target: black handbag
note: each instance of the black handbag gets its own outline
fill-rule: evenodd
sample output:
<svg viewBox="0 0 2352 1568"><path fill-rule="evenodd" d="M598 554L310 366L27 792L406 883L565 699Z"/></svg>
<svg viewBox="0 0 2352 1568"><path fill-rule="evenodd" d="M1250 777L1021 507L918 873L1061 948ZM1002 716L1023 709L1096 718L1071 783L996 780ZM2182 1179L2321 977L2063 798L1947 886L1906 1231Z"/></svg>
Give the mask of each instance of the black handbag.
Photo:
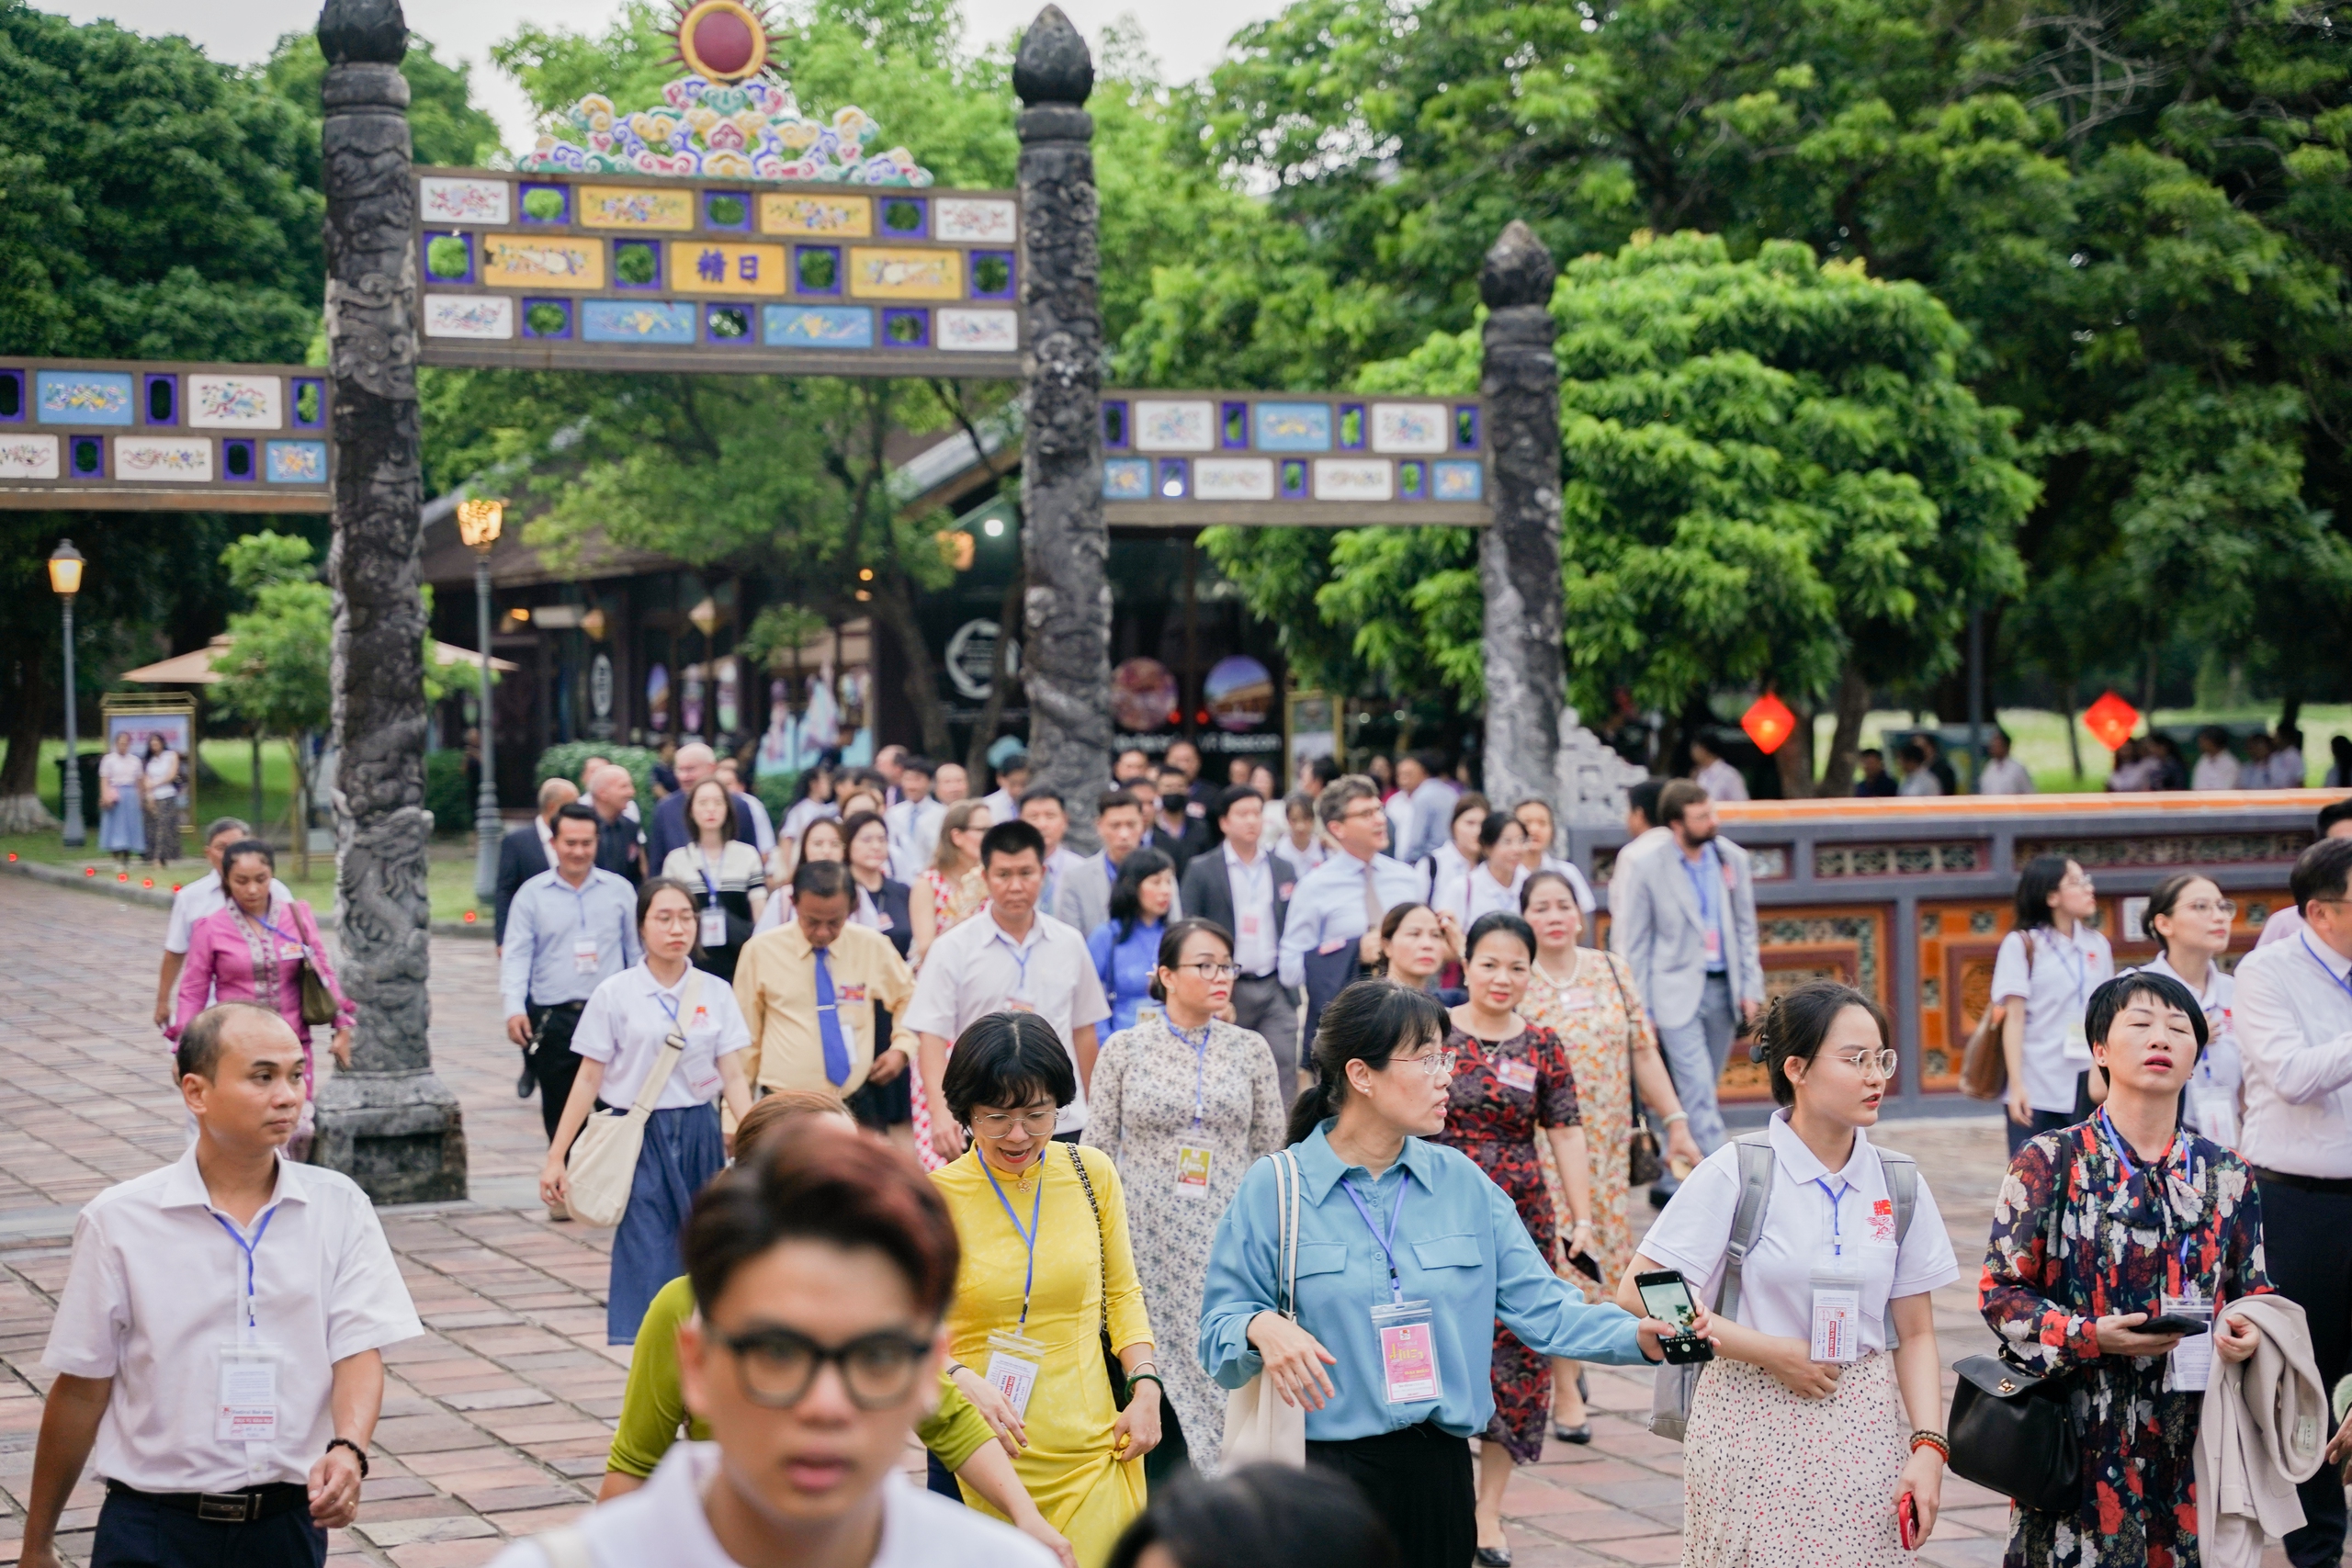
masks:
<svg viewBox="0 0 2352 1568"><path fill-rule="evenodd" d="M1111 1337L1107 1319L1107 1244L1102 1235L1102 1213L1081 1158L1074 1146L1069 1152L1095 1223L1102 1280L1102 1318L1099 1328L1100 1346L1116 1408L1124 1410L1131 1401L1133 1390Z"/></svg>
<svg viewBox="0 0 2352 1568"><path fill-rule="evenodd" d="M2014 1499L2022 1506L2064 1515L2075 1513L2083 1498L2080 1443L2068 1410L2065 1375L2044 1377L2022 1371L1996 1356L1982 1355L1961 1359L1953 1368L1959 1378L1949 1417L1950 1469L1955 1474Z"/></svg>

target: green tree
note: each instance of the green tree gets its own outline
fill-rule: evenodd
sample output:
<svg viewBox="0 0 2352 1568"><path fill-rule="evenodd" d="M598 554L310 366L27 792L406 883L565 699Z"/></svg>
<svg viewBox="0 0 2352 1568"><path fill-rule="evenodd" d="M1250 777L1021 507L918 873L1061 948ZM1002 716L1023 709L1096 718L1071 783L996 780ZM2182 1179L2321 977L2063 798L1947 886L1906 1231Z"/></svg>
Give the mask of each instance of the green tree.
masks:
<svg viewBox="0 0 2352 1568"><path fill-rule="evenodd" d="M496 121L472 101L469 62L441 62L431 41L413 35L400 69L412 95L408 116L414 163L440 166L481 166L503 148ZM260 73L267 87L308 122L299 170L305 189L321 189L319 127L325 62L313 30L281 35Z"/></svg>

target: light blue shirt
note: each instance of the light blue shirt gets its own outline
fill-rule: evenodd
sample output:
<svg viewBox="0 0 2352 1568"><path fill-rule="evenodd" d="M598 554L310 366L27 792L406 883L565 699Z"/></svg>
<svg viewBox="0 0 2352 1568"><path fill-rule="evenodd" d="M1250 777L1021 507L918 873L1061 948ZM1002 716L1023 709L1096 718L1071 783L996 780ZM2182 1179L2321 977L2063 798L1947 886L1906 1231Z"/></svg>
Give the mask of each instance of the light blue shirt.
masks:
<svg viewBox="0 0 2352 1568"><path fill-rule="evenodd" d="M1278 953L1279 979L1287 987L1304 984L1306 956L1335 942L1360 940L1368 928L1363 889L1367 863L1341 852L1331 856L1298 881L1289 906ZM1383 913L1398 904L1426 900L1430 891L1426 876L1419 867L1382 855L1375 855L1369 865Z"/></svg>
<svg viewBox="0 0 2352 1568"><path fill-rule="evenodd" d="M526 1001L541 1005L586 1000L602 982L641 960L641 949L636 927L636 890L619 874L596 868L577 890L552 869L530 878L517 892L510 908L500 965L500 987L505 1017L526 1011ZM576 943L583 933L596 944L594 972L581 972L576 960Z"/></svg>
<svg viewBox="0 0 2352 1568"><path fill-rule="evenodd" d="M1375 1181L1360 1167L1343 1167L1328 1142L1328 1120L1295 1148L1303 1178L1296 1283L1298 1322L1338 1359L1328 1370L1337 1397L1305 1418L1308 1441L1340 1441L1382 1434L1430 1420L1456 1437L1480 1434L1491 1417L1492 1324L1498 1317L1538 1354L1621 1365L1647 1364L1637 1341L1637 1320L1615 1305L1588 1305L1551 1270L1534 1246L1512 1201L1464 1155L1438 1144L1408 1137L1399 1162ZM1261 1370L1262 1360L1247 1341L1247 1326L1260 1313L1277 1309L1282 1258L1276 1177L1271 1159L1260 1159L1216 1230L1201 1311L1198 1351L1204 1369L1227 1389L1239 1388ZM1396 1230L1396 1258L1403 1300L1430 1304L1442 1398L1390 1405L1371 1309L1391 1302L1387 1258L1340 1182L1352 1181L1385 1229L1400 1182L1411 1181Z"/></svg>
<svg viewBox="0 0 2352 1568"><path fill-rule="evenodd" d="M1713 954L1704 964L1707 974L1726 974L1727 942L1723 940L1722 917L1724 880L1722 860L1712 839L1702 846L1700 857L1695 863L1687 855L1678 855L1684 874L1690 881L1700 907L1702 931L1714 931L1718 936Z"/></svg>
<svg viewBox="0 0 2352 1568"><path fill-rule="evenodd" d="M1460 791L1447 780L1431 777L1417 787L1410 797L1413 805L1411 840L1398 849L1398 859L1415 863L1435 852L1438 848L1450 841L1453 809L1460 798Z"/></svg>

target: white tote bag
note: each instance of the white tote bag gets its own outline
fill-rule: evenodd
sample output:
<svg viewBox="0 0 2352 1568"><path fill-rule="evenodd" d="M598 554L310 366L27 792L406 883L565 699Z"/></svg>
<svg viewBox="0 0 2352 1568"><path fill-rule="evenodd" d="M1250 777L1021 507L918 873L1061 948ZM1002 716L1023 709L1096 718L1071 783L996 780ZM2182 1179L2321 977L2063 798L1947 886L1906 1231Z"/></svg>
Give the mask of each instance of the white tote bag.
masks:
<svg viewBox="0 0 2352 1568"><path fill-rule="evenodd" d="M628 1203L647 1121L686 1046L681 1023L673 1023L629 1111L620 1118L593 1112L570 1150L566 1160L567 1206L574 1221L598 1227L617 1226ZM698 1004L703 973L691 969L680 1000L679 1020L690 1018Z"/></svg>
<svg viewBox="0 0 2352 1568"><path fill-rule="evenodd" d="M1306 1409L1286 1402L1262 1371L1228 1395L1218 1469L1223 1472L1250 1463L1272 1463L1304 1469L1306 1462ZM1283 1280L1278 1310L1293 1323L1296 1322L1295 1282L1302 1179L1295 1155L1285 1149L1273 1156L1282 1224Z"/></svg>

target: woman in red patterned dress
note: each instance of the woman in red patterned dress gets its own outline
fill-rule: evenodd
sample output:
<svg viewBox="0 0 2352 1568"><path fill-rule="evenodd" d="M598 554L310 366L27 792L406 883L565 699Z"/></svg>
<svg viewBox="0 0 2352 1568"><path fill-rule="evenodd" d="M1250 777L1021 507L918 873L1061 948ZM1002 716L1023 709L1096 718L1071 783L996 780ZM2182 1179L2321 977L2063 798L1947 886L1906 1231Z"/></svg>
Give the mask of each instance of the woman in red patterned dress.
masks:
<svg viewBox="0 0 2352 1568"><path fill-rule="evenodd" d="M1539 1132L1549 1137L1577 1236L1586 1248L1590 1246L1589 1165L1566 1049L1553 1031L1530 1024L1516 1011L1529 986L1536 944L1532 931L1519 915L1495 911L1473 924L1464 942L1467 1002L1453 1008L1444 1049L1458 1053L1445 1129L1439 1140L1469 1156L1512 1199L1538 1249L1557 1267L1559 1233L1536 1146ZM1502 1499L1512 1466L1540 1461L1551 1404L1550 1365L1497 1322L1491 1374L1495 1414L1479 1444L1476 1561L1484 1568L1509 1568L1511 1557L1501 1523Z"/></svg>

